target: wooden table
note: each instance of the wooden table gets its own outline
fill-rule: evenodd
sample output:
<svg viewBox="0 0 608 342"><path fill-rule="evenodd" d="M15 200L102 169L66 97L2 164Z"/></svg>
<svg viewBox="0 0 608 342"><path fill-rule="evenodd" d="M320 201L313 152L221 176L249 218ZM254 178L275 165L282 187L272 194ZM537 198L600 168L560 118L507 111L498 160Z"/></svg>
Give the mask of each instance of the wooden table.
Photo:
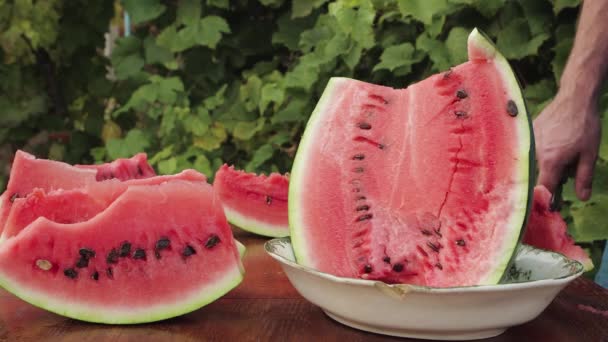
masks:
<svg viewBox="0 0 608 342"><path fill-rule="evenodd" d="M241 232L234 233L248 248L244 263L247 273L244 281L240 286L217 301L190 314L157 323L128 326L111 326L82 322L62 317L34 307L0 289L0 341L131 341L145 342L150 341L339 341L345 342L391 340L405 340L359 331L342 325L325 316L322 311L302 298L290 284L278 264L265 253L263 247L265 239ZM561 342L583 341L587 342L608 341L608 292L587 279L577 279L560 294L541 316L529 323L508 330L502 335L484 341L542 341Z"/></svg>

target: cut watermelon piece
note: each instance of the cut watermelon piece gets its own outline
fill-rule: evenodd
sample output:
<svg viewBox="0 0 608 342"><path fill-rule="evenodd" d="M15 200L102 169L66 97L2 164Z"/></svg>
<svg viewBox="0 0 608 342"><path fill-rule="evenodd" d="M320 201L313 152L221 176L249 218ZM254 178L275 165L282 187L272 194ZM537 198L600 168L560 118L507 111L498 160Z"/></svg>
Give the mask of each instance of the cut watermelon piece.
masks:
<svg viewBox="0 0 608 342"><path fill-rule="evenodd" d="M525 234L524 233L523 243L531 245L535 247L560 253L567 257L578 261L582 263L586 271L593 269L594 265L587 253L579 246L574 241L567 231L567 224L558 211L551 212L549 208L552 195L544 186L540 185L534 188L533 204Z"/></svg>
<svg viewBox="0 0 608 342"><path fill-rule="evenodd" d="M24 300L55 313L81 320L105 323L139 323L159 320L190 312L218 298L242 281L243 273L239 252L220 204L210 185L200 182L175 180L155 185L131 185L108 208L88 221L71 224L63 224L40 217L16 235L0 245L0 285Z"/></svg>
<svg viewBox="0 0 608 342"><path fill-rule="evenodd" d="M156 175L155 170L147 163L147 155L144 153L139 153L130 158L119 158L109 163L96 165L75 165L76 167L95 170L97 173L95 178L99 181L111 179L118 179L122 181L133 179L138 179L151 177Z"/></svg>
<svg viewBox="0 0 608 342"><path fill-rule="evenodd" d="M13 203L18 198L25 197L37 188L47 191L58 189L72 189L84 187L97 181L107 179L109 172L123 180L129 179L130 174L135 178L143 178L154 175L153 169L148 165L145 154L141 153L130 159L122 159L106 164L86 166L84 165L74 166L61 162L44 159L37 159L32 155L22 151L17 151L14 158L6 191L0 199L0 233L3 229Z"/></svg>
<svg viewBox="0 0 608 342"><path fill-rule="evenodd" d="M104 210L130 186L135 185L155 185L174 180L181 180L194 181L206 183L206 176L194 170L185 170L175 175L155 176L143 179L133 179L121 182L116 179L91 183L81 188L64 190L65 189L53 190L47 193L44 189L36 188L24 198L15 198L0 237L0 242L14 236L39 217L44 217L52 221L60 223L74 223L87 221Z"/></svg>
<svg viewBox="0 0 608 342"><path fill-rule="evenodd" d="M289 179L285 176L275 173L268 175L257 175L253 173L248 173L223 165L216 174L214 182L214 187L218 193L223 205L226 216L230 223L247 231L264 236L275 237L289 236L288 212L287 206Z"/></svg>
<svg viewBox="0 0 608 342"><path fill-rule="evenodd" d="M310 118L298 149L291 175L289 193L289 220L294 251L299 263L338 276L442 287L498 283L510 263L526 219L530 196L534 154L531 126L521 90L506 60L484 36L475 29L468 38L469 61L446 72L399 90L344 78L332 78Z"/></svg>

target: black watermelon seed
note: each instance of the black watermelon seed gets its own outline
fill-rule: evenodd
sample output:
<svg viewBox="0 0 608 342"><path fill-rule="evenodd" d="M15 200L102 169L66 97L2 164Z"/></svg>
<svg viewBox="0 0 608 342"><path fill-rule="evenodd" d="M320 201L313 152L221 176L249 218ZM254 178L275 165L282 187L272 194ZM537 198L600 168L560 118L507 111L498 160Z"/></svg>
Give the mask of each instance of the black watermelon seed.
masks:
<svg viewBox="0 0 608 342"><path fill-rule="evenodd" d="M89 259L95 256L96 254L92 249L88 248L81 248L79 251L80 256L83 258Z"/></svg>
<svg viewBox="0 0 608 342"><path fill-rule="evenodd" d="M394 270L392 271L398 272L402 272L404 268L404 265L401 263L398 263L394 264L392 268Z"/></svg>
<svg viewBox="0 0 608 342"><path fill-rule="evenodd" d="M451 68L443 74L443 78L446 79L448 79L451 75L453 72L453 71Z"/></svg>
<svg viewBox="0 0 608 342"><path fill-rule="evenodd" d="M442 264L438 262L438 263L435 264L435 265L438 269L443 270Z"/></svg>
<svg viewBox="0 0 608 342"><path fill-rule="evenodd" d="M139 259L146 260L146 253L144 249L139 248L138 250L137 248L133 254L133 259Z"/></svg>
<svg viewBox="0 0 608 342"><path fill-rule="evenodd" d="M113 248L108 255L106 259L106 262L110 264L114 264L118 262L119 255L117 250Z"/></svg>
<svg viewBox="0 0 608 342"><path fill-rule="evenodd" d="M366 211L370 209L369 205L363 205L356 207L356 211Z"/></svg>
<svg viewBox="0 0 608 342"><path fill-rule="evenodd" d="M271 205L272 203L272 197L271 197L267 195L266 198L266 203L267 205Z"/></svg>
<svg viewBox="0 0 608 342"><path fill-rule="evenodd" d="M454 113L456 117L461 118L467 117L467 113L463 111L455 111Z"/></svg>
<svg viewBox="0 0 608 342"><path fill-rule="evenodd" d="M10 196L9 200L12 204L18 197L19 199L19 195L18 193L14 193L14 194Z"/></svg>
<svg viewBox="0 0 608 342"><path fill-rule="evenodd" d="M98 281L99 277L99 274L96 270L91 276L92 279L96 281Z"/></svg>
<svg viewBox="0 0 608 342"><path fill-rule="evenodd" d="M357 201L361 200L365 200L367 198L364 196L357 196L356 199Z"/></svg>
<svg viewBox="0 0 608 342"><path fill-rule="evenodd" d="M211 249L217 245L221 240L220 241L220 237L214 234L210 236L205 244L205 248L210 249Z"/></svg>
<svg viewBox="0 0 608 342"><path fill-rule="evenodd" d="M84 268L88 267L89 261L89 259L84 257L82 257L77 261L76 266L76 267L80 268Z"/></svg>
<svg viewBox="0 0 608 342"><path fill-rule="evenodd" d="M372 128L372 127L369 123L365 122L361 122L356 125L361 129L366 130L368 130Z"/></svg>
<svg viewBox="0 0 608 342"><path fill-rule="evenodd" d="M107 278L113 279L113 269L110 267L109 266L106 270L106 275L109 277Z"/></svg>
<svg viewBox="0 0 608 342"><path fill-rule="evenodd" d="M69 268L64 270L64 275L69 278L73 279L77 278L78 274L76 270L72 268Z"/></svg>
<svg viewBox="0 0 608 342"><path fill-rule="evenodd" d="M459 89L456 93L457 98L462 99L464 99L468 97L468 95L466 91L462 89L460 91Z"/></svg>
<svg viewBox="0 0 608 342"><path fill-rule="evenodd" d="M196 250L191 246L190 245L186 245L182 253L182 254L184 257L188 257L192 255L196 254Z"/></svg>
<svg viewBox="0 0 608 342"><path fill-rule="evenodd" d="M382 144L378 144L378 148L382 150L382 148L383 150L386 146Z"/></svg>
<svg viewBox="0 0 608 342"><path fill-rule="evenodd" d="M389 258L391 257L385 256L383 259L384 262L388 264L390 264L391 259Z"/></svg>
<svg viewBox="0 0 608 342"><path fill-rule="evenodd" d="M507 111L510 116L514 117L518 115L518 108L514 101L513 100L509 100L507 103Z"/></svg>
<svg viewBox="0 0 608 342"><path fill-rule="evenodd" d="M161 237L156 243L155 248L155 250L159 251L165 249L169 248L171 243L169 239L165 237Z"/></svg>
<svg viewBox="0 0 608 342"><path fill-rule="evenodd" d="M433 250L433 251L438 253L440 248L436 245L433 243L429 241L428 240L427 245L428 247Z"/></svg>
<svg viewBox="0 0 608 342"><path fill-rule="evenodd" d="M432 233L428 230L426 229L422 229L421 231L423 235L428 236L432 235Z"/></svg>
<svg viewBox="0 0 608 342"><path fill-rule="evenodd" d="M368 264L367 263L364 267L364 272L367 273L371 273L372 271L372 266Z"/></svg>
<svg viewBox="0 0 608 342"><path fill-rule="evenodd" d="M457 239L459 240L456 240L456 244L459 246L464 246L466 245L465 240L461 239Z"/></svg>
<svg viewBox="0 0 608 342"><path fill-rule="evenodd" d="M122 257L126 257L130 256L132 244L126 241L124 242L123 242L120 248L120 251L119 256Z"/></svg>
<svg viewBox="0 0 608 342"><path fill-rule="evenodd" d="M362 215L358 217L357 216L356 222L360 222L362 221L371 219L374 216L371 214L366 214Z"/></svg>
<svg viewBox="0 0 608 342"><path fill-rule="evenodd" d="M365 156L362 154L356 154L351 158L354 160L361 160L365 159Z"/></svg>
<svg viewBox="0 0 608 342"><path fill-rule="evenodd" d="M362 173L364 172L364 168L362 167L357 167L353 169L353 172L358 173Z"/></svg>
<svg viewBox="0 0 608 342"><path fill-rule="evenodd" d="M434 233L440 237L442 237L442 234L441 234L439 229L434 229Z"/></svg>

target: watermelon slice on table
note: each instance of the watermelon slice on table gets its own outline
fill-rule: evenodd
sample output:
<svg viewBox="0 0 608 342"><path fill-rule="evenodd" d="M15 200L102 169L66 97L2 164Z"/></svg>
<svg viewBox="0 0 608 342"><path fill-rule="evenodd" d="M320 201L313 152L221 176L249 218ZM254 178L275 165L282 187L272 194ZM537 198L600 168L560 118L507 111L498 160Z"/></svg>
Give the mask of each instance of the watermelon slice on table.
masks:
<svg viewBox="0 0 608 342"><path fill-rule="evenodd" d="M288 177L277 173L273 173L267 176L244 172L224 164L215 174L214 187L218 193L223 205L226 216L230 223L247 231L264 236L275 237L289 236L287 202L289 181Z"/></svg>
<svg viewBox="0 0 608 342"><path fill-rule="evenodd" d="M220 204L211 186L203 182L175 180L155 185L131 185L103 211L90 220L65 225L40 216L20 232L0 245L0 285L24 300L47 310L80 320L105 323L141 323L177 316L194 310L218 298L240 283L244 273L240 259L242 248L234 240Z"/></svg>
<svg viewBox="0 0 608 342"><path fill-rule="evenodd" d="M475 29L468 38L468 62L403 89L394 89L344 78L331 78L307 125L292 168L289 191L289 220L294 251L299 263L338 276L380 280L391 283L405 283L441 287L498 283L509 264L525 224L530 201L534 151L531 124L520 88L508 63L489 40Z"/></svg>
<svg viewBox="0 0 608 342"><path fill-rule="evenodd" d="M122 180L133 178L143 178L155 175L154 171L148 164L145 154L141 153L130 159L122 159L106 164L86 166L84 165L74 166L61 162L44 159L37 159L31 154L21 151L17 151L12 165L6 191L0 198L0 233L3 229L13 203L17 198L25 197L37 187L44 190L81 188L97 181L108 179L111 174Z"/></svg>
<svg viewBox="0 0 608 342"><path fill-rule="evenodd" d="M0 242L14 236L39 217L44 217L52 221L60 223L74 223L87 221L105 209L132 185L156 185L175 180L182 180L206 183L206 177L202 174L193 170L185 170L176 175L154 176L149 178L128 180L121 182L116 179L107 180L102 182L93 182L81 188L64 190L64 189L51 190L47 193L44 189L36 188L24 198L16 198L13 202L0 238Z"/></svg>
<svg viewBox="0 0 608 342"><path fill-rule="evenodd" d="M574 241L567 231L567 225L559 212L550 210L551 193L543 186L539 185L534 188L534 194L533 203L526 231L523 239L523 243L539 248L557 252L562 254L567 257L581 262L587 271L591 270L594 266L592 261L589 256L580 246L576 245Z"/></svg>

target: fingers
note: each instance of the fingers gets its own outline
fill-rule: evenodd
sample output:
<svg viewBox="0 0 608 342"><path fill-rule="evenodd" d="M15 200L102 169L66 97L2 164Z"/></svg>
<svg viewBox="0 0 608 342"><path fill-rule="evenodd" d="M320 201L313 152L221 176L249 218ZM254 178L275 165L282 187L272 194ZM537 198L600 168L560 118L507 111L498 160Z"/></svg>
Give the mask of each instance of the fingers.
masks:
<svg viewBox="0 0 608 342"><path fill-rule="evenodd" d="M582 155L578 163L576 173L575 184L575 188L577 196L581 201L586 201L590 198L592 189L592 182L596 158Z"/></svg>
<svg viewBox="0 0 608 342"><path fill-rule="evenodd" d="M561 182L562 174L563 170L563 166L559 166L555 167L546 165L541 165L539 174L539 178L537 183L544 186L553 194L558 186Z"/></svg>

